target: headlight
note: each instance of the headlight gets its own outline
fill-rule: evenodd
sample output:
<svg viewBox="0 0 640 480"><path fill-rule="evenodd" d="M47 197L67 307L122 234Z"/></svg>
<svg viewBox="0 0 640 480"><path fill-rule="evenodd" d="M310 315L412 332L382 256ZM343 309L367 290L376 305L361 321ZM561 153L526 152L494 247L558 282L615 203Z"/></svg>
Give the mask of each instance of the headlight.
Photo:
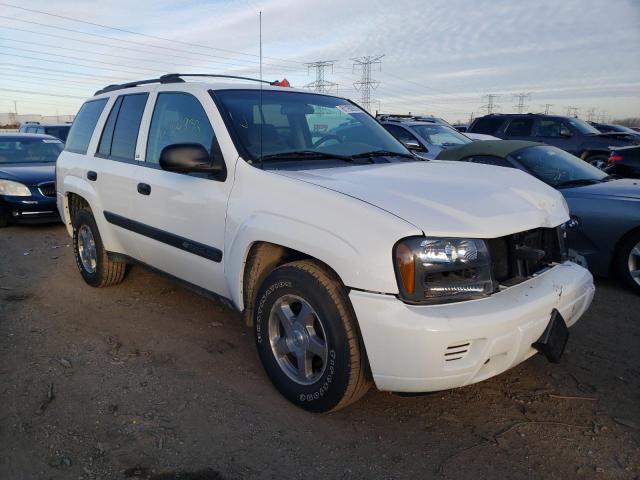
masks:
<svg viewBox="0 0 640 480"><path fill-rule="evenodd" d="M477 239L412 237L399 241L394 248L394 264L401 297L408 302L429 304L467 300L488 295L494 291L494 284L491 273L491 262L485 241Z"/></svg>
<svg viewBox="0 0 640 480"><path fill-rule="evenodd" d="M31 196L31 193L28 187L20 183L12 181L6 180L0 180L0 195L15 196Z"/></svg>

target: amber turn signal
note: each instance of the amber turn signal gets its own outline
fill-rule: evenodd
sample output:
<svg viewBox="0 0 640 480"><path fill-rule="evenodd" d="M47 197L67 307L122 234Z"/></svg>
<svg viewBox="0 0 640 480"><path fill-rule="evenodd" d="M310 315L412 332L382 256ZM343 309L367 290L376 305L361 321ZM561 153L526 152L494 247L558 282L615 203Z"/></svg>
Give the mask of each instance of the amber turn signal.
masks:
<svg viewBox="0 0 640 480"><path fill-rule="evenodd" d="M395 253L397 269L399 273L402 283L402 285L406 293L413 294L415 285L415 268L413 251L406 245L402 243L399 243L396 248Z"/></svg>

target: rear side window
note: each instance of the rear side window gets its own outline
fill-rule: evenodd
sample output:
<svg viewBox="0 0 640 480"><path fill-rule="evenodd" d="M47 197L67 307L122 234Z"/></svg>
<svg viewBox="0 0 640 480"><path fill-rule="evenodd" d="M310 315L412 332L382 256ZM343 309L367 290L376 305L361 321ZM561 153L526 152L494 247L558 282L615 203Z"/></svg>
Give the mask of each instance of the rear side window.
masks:
<svg viewBox="0 0 640 480"><path fill-rule="evenodd" d="M514 118L509 124L505 132L505 136L511 137L518 136L530 136L532 131L533 123L533 118Z"/></svg>
<svg viewBox="0 0 640 480"><path fill-rule="evenodd" d="M505 119L504 117L500 118L492 117L481 117L474 122L469 131L472 133L476 133L487 134L491 135L495 134L500 127L503 123Z"/></svg>
<svg viewBox="0 0 640 480"><path fill-rule="evenodd" d="M108 100L106 99L93 100L85 103L80 109L76 117L68 135L65 150L76 153L86 154L92 135L101 114Z"/></svg>
<svg viewBox="0 0 640 480"><path fill-rule="evenodd" d="M100 155L116 159L129 160L133 160L135 156L135 152L139 129L142 117L148 96L148 93L142 93L120 96L118 97L109 115L103 131L98 150Z"/></svg>
<svg viewBox="0 0 640 480"><path fill-rule="evenodd" d="M184 93L160 93L157 98L150 126L146 155L146 162L155 164L159 163L160 155L164 147L174 144L187 143L196 143L201 145L210 153L215 141L213 129L200 102L192 95ZM220 150L216 148L216 155Z"/></svg>
<svg viewBox="0 0 640 480"><path fill-rule="evenodd" d="M48 127L44 128L44 133L58 138L64 142L66 140L70 127L64 126Z"/></svg>

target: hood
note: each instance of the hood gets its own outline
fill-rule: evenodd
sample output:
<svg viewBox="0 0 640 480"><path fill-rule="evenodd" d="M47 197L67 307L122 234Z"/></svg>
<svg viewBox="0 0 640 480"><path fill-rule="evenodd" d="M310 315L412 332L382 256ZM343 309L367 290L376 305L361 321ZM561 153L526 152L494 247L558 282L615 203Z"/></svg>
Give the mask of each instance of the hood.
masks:
<svg viewBox="0 0 640 480"><path fill-rule="evenodd" d="M640 180L636 179L618 179L589 185L579 186L561 189L561 191L565 197L569 198L604 197L612 197L640 199Z"/></svg>
<svg viewBox="0 0 640 480"><path fill-rule="evenodd" d="M275 173L326 188L364 201L405 220L429 235L442 236L484 238L492 238L540 227L555 227L568 219L568 214L563 197L555 190L527 174L514 169L461 162L430 161L342 167L299 171L279 170Z"/></svg>
<svg viewBox="0 0 640 480"><path fill-rule="evenodd" d="M19 182L29 186L33 186L43 182L51 181L55 181L55 162L49 162L47 163L24 163L0 164L0 178Z"/></svg>

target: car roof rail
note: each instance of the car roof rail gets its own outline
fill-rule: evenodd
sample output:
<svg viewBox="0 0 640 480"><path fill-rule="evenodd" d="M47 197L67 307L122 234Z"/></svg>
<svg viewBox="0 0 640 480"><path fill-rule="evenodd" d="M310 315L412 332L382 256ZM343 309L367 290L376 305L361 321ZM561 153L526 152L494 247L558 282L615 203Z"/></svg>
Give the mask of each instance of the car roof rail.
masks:
<svg viewBox="0 0 640 480"><path fill-rule="evenodd" d="M38 121L26 121L21 123L26 124L31 124L40 125L40 122Z"/></svg>
<svg viewBox="0 0 640 480"><path fill-rule="evenodd" d="M96 95L143 85L157 83L161 84L178 83L184 83L185 81L183 77L198 77L221 78L240 80L251 81L263 83L273 86L280 86L280 81L270 81L240 76L216 74L202 74L196 73L192 74L170 73L161 76L157 78L135 81L119 84L115 84L109 85L95 92L94 95Z"/></svg>

